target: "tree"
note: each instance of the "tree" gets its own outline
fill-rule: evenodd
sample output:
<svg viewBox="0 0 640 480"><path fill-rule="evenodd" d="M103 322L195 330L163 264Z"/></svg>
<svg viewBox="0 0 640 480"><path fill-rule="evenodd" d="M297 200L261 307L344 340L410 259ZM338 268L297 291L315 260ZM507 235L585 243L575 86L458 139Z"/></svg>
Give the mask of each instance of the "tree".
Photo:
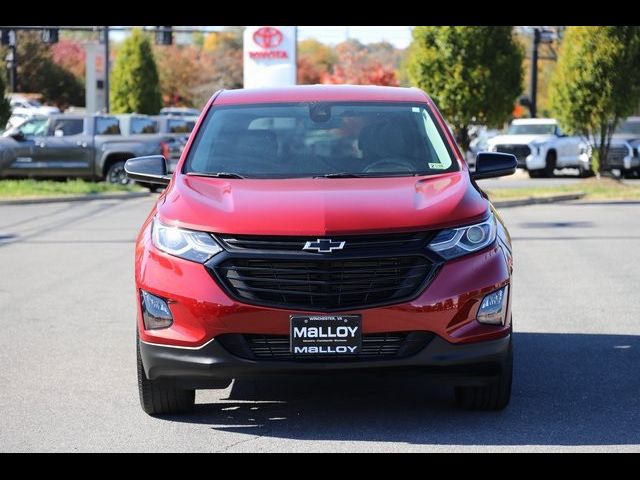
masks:
<svg viewBox="0 0 640 480"><path fill-rule="evenodd" d="M413 30L407 66L409 78L412 84L426 91L433 99L452 126L458 143L463 150L468 150L470 140L468 132L469 124L478 123L497 128L508 120L514 108L514 104L522 89L522 70L523 52L515 40L510 26L417 26Z"/></svg>
<svg viewBox="0 0 640 480"><path fill-rule="evenodd" d="M0 130L4 129L5 125L6 125L8 120L11 115L11 109L9 101L5 98L5 92L6 86L3 72L0 70Z"/></svg>
<svg viewBox="0 0 640 480"><path fill-rule="evenodd" d="M204 105L215 91L222 88L227 89L241 88L243 84L243 27L227 27L221 32L213 32L205 38L202 55L199 60L202 82L194 90L194 105L198 107Z"/></svg>
<svg viewBox="0 0 640 480"><path fill-rule="evenodd" d="M133 112L147 114L157 114L162 106L162 100L160 90L158 71L149 38L138 29L134 29L131 34L123 43L118 52L111 77L111 110L115 113L129 113Z"/></svg>
<svg viewBox="0 0 640 480"><path fill-rule="evenodd" d="M322 83L333 84L346 84L378 85L397 86L398 82L396 76L395 71L392 67L383 65L380 62L370 59L368 49L362 44L356 40L350 40L339 44L336 48L336 52L338 56L338 60L331 72L322 76Z"/></svg>
<svg viewBox="0 0 640 480"><path fill-rule="evenodd" d="M640 62L640 26L577 26L567 28L560 54L559 62L551 83L551 108L566 132L582 135L590 144L593 154L593 170L600 174L603 159L607 157L612 134L621 119L631 114L640 101L640 78L637 73Z"/></svg>
<svg viewBox="0 0 640 480"><path fill-rule="evenodd" d="M37 93L42 95L44 101L53 103L63 109L70 105L84 105L85 90L83 82L63 67L53 62L50 47L43 43L38 32L27 32L23 31L18 33L18 46L17 50L18 66L17 70L18 76L17 91L25 93ZM4 58L4 52L0 50L0 57Z"/></svg>
<svg viewBox="0 0 640 480"><path fill-rule="evenodd" d="M202 75L203 71L200 62L198 49L191 46L171 45L169 46L159 46L155 48L160 80L160 86L164 104L168 106L194 106L194 90L202 81Z"/></svg>
<svg viewBox="0 0 640 480"><path fill-rule="evenodd" d="M297 65L298 66L297 75L299 84L316 84L321 82L323 76L329 73L332 68L338 60L336 52L330 47L314 39L307 39L299 42L297 54L298 58Z"/></svg>
<svg viewBox="0 0 640 480"><path fill-rule="evenodd" d="M51 57L53 62L73 74L80 80L84 80L85 76L86 52L80 41L76 40L63 38L57 43L51 46Z"/></svg>

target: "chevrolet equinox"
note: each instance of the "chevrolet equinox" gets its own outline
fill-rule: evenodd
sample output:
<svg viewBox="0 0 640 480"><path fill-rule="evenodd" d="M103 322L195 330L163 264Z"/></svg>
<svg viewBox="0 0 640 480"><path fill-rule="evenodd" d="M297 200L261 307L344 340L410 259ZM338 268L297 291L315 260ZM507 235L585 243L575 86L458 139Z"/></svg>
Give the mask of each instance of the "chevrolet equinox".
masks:
<svg viewBox="0 0 640 480"><path fill-rule="evenodd" d="M450 131L432 100L418 88L317 85L222 91L215 93L202 113L173 175L168 175L165 158L156 155L129 159L124 169L135 181L166 185L142 227L136 242L135 263L138 386L142 407L149 415L185 412L194 406L196 389L228 387L234 378L318 372L328 375L357 370L411 371L415 376L432 375L454 387L456 403L467 409L502 410L510 400L512 371L511 306L512 248L503 222L475 180L513 174L517 161L511 154L479 153L474 173L469 170Z"/></svg>

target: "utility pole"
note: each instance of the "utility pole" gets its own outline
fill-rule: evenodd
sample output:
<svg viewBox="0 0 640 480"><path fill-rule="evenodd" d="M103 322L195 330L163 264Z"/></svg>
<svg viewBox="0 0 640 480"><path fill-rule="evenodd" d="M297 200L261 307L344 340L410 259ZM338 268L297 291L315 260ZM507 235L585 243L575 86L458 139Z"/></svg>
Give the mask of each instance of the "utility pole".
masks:
<svg viewBox="0 0 640 480"><path fill-rule="evenodd" d="M546 30L535 27L533 33L531 55L530 84L530 95L528 103L531 118L535 118L537 113L537 78L538 48L540 44L551 44L557 38L557 34L550 30ZM545 57L545 58L555 59L555 53L550 45L549 47L553 53L553 57Z"/></svg>
<svg viewBox="0 0 640 480"><path fill-rule="evenodd" d="M10 82L12 94L17 92L18 79L17 70L17 32L14 28L9 31L9 52L7 58L9 63L10 71Z"/></svg>
<svg viewBox="0 0 640 480"><path fill-rule="evenodd" d="M538 51L538 47L540 43L541 34L539 28L534 28L533 33L531 56L530 81L530 118L536 118L537 86L537 73Z"/></svg>
<svg viewBox="0 0 640 480"><path fill-rule="evenodd" d="M109 78L109 26L104 26L104 32L103 30L105 49L105 66L104 64L105 72L105 81L104 85L105 89L105 105L106 113L110 113L110 104L109 93L110 93Z"/></svg>

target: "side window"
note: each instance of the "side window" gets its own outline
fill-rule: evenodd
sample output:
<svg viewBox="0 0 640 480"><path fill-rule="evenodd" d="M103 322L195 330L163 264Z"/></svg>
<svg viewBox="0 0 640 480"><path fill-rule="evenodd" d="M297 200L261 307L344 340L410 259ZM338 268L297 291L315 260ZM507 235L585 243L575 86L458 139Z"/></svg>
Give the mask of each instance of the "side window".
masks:
<svg viewBox="0 0 640 480"><path fill-rule="evenodd" d="M131 118L131 134L150 134L157 133L158 129L156 121L150 118L145 118L140 117L136 118Z"/></svg>
<svg viewBox="0 0 640 480"><path fill-rule="evenodd" d="M83 133L83 119L60 119L56 121L56 122L52 130L53 134L57 136L67 136L78 135ZM56 132L62 132L62 134L58 133Z"/></svg>
<svg viewBox="0 0 640 480"><path fill-rule="evenodd" d="M48 118L38 118L29 120L23 123L18 129L23 135L28 136L43 136L46 134L48 123Z"/></svg>
<svg viewBox="0 0 640 480"><path fill-rule="evenodd" d="M190 131L187 124L184 120L179 120L175 119L177 120L168 120L168 132L171 133L189 133Z"/></svg>
<svg viewBox="0 0 640 480"><path fill-rule="evenodd" d="M118 135L121 133L120 129L119 120L114 117L96 117L96 124L95 135Z"/></svg>

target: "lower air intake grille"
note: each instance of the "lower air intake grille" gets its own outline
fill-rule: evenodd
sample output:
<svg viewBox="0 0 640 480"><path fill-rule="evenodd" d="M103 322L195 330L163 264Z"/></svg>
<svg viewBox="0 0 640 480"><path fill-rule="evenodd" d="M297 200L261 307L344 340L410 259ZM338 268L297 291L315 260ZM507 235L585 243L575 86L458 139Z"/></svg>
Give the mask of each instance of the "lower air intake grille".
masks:
<svg viewBox="0 0 640 480"><path fill-rule="evenodd" d="M289 336L283 335L233 334L227 334L215 337L223 346L233 354L242 358L268 360L324 361L331 360L351 361L383 359L388 358L403 358L414 354L426 346L435 335L429 332L392 332L388 333L365 334L362 338L362 347L359 355L347 356L334 356L304 357L293 355L290 351L290 345Z"/></svg>

